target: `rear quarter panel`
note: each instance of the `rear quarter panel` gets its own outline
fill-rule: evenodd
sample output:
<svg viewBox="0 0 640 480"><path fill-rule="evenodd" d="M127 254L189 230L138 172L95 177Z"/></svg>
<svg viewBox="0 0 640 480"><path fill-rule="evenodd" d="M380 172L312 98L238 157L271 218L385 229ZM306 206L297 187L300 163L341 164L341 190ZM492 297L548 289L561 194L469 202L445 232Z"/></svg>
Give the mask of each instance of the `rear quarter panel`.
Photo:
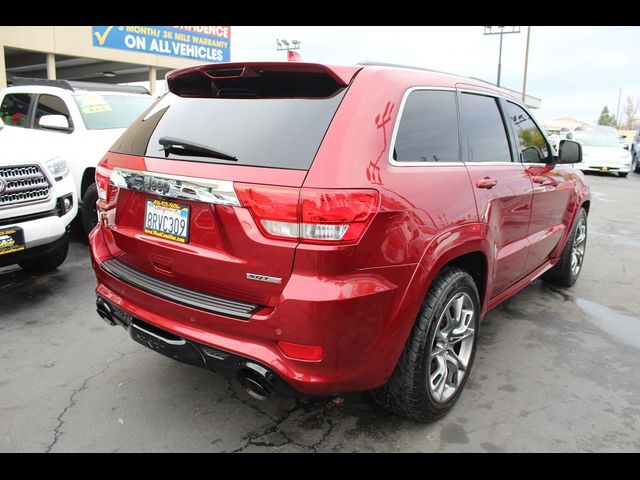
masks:
<svg viewBox="0 0 640 480"><path fill-rule="evenodd" d="M389 163L390 141L402 99L407 88L418 86L437 86L429 73L400 69L391 71L367 68L358 73L333 120L304 183L304 187L327 188L374 188L381 194L381 209L356 247L347 249L331 248L325 252L299 244L293 270L317 268L326 274L330 268L334 274L375 270L377 274L397 282L400 276L392 274L397 269L411 267L413 274L397 286L390 310L375 328L378 333L369 350L388 377L391 373L403 348L436 269L449 259L475 249L488 250L482 239L484 232L478 222L476 205L469 176L464 164L443 166L394 166ZM439 76L441 87L453 88L453 80L449 81Z"/></svg>

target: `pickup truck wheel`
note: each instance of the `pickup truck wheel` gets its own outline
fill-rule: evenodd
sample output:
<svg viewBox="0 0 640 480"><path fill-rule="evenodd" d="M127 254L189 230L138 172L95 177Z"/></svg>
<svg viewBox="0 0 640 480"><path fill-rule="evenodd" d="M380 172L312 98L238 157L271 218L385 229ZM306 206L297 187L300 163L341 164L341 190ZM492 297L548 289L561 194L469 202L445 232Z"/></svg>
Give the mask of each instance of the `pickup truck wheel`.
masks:
<svg viewBox="0 0 640 480"><path fill-rule="evenodd" d="M81 211L82 224L85 233L88 237L89 234L97 224L97 212L96 203L98 199L97 188L95 182L87 188L83 197L83 203Z"/></svg>
<svg viewBox="0 0 640 480"><path fill-rule="evenodd" d="M65 234L65 237L62 243L53 251L45 255L40 256L24 262L19 263L20 267L31 273L45 273L54 270L64 262L67 256L69 244L68 234Z"/></svg>
<svg viewBox="0 0 640 480"><path fill-rule="evenodd" d="M547 282L560 286L569 287L575 283L582 269L585 255L587 236L587 215L585 209L581 208L577 216L571 233L567 241L560 260L554 267L543 274L542 279Z"/></svg>
<svg viewBox="0 0 640 480"><path fill-rule="evenodd" d="M469 375L475 354L480 308L479 295L473 278L465 271L456 267L446 267L435 279L424 301L404 350L387 384L371 392L375 401L384 408L396 413L419 421L430 422L441 418L450 410L460 394Z"/></svg>

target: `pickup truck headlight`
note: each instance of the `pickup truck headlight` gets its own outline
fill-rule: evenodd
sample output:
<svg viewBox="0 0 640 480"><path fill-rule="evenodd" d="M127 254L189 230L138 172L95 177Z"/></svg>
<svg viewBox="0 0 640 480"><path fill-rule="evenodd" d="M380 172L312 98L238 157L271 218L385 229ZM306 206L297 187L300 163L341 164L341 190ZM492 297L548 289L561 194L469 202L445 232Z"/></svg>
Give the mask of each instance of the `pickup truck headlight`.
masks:
<svg viewBox="0 0 640 480"><path fill-rule="evenodd" d="M61 157L55 157L50 160L46 162L46 166L56 181L59 181L66 177L69 173L69 166L67 160Z"/></svg>

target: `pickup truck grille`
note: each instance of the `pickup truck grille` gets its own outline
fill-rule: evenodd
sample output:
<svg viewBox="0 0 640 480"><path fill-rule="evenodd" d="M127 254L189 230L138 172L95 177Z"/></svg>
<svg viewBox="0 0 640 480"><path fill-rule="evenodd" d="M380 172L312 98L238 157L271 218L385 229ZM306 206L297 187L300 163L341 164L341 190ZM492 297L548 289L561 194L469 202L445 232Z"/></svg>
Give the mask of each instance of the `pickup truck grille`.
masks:
<svg viewBox="0 0 640 480"><path fill-rule="evenodd" d="M38 165L28 165L24 166L0 167L0 207L45 200L51 195L51 185Z"/></svg>

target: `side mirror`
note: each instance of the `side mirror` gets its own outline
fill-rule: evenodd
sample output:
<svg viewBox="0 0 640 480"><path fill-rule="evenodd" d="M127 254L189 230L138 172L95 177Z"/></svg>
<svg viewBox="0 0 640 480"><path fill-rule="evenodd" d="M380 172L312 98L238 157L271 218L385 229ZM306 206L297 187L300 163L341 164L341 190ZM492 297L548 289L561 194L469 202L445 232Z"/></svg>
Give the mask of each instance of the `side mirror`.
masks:
<svg viewBox="0 0 640 480"><path fill-rule="evenodd" d="M623 146L624 149L629 150L629 144L627 143L626 142Z"/></svg>
<svg viewBox="0 0 640 480"><path fill-rule="evenodd" d="M536 146L532 146L527 148L522 151L522 163L542 163L544 157L540 149Z"/></svg>
<svg viewBox="0 0 640 480"><path fill-rule="evenodd" d="M72 130L67 119L64 115L45 115L39 118L38 126L44 129L68 132Z"/></svg>
<svg viewBox="0 0 640 480"><path fill-rule="evenodd" d="M582 162L582 148L580 143L574 141L568 140L561 140L559 147L559 152L557 164L571 164L578 163Z"/></svg>

